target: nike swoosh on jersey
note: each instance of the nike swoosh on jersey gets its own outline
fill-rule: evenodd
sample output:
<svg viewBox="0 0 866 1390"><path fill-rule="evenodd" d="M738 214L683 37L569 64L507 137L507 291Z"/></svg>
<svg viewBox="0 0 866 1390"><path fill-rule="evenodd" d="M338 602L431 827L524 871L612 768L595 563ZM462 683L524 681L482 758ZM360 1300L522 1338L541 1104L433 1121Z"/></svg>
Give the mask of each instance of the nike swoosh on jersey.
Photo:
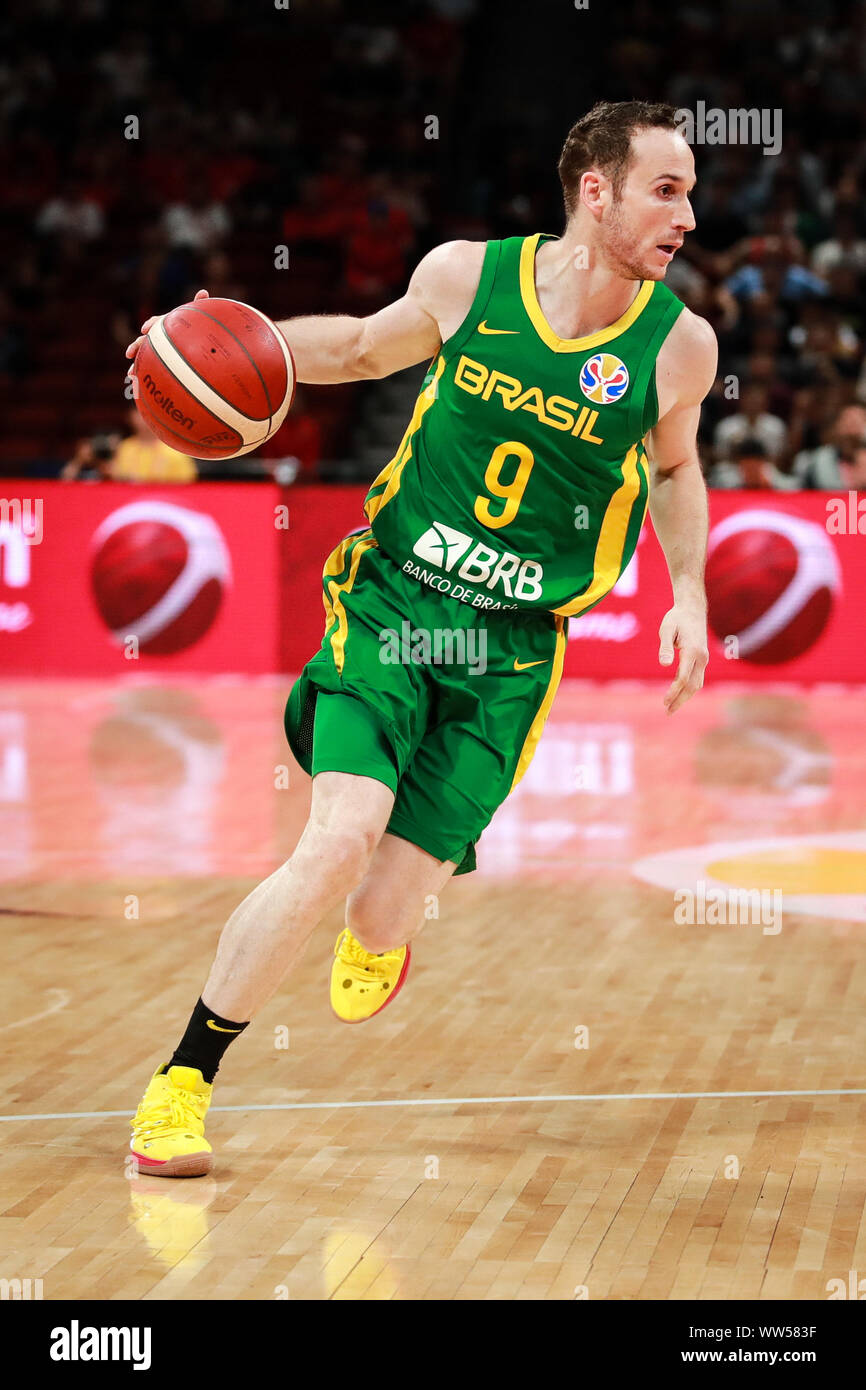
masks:
<svg viewBox="0 0 866 1390"><path fill-rule="evenodd" d="M206 1025L206 1026L215 1031L236 1034L242 1031L242 1029L234 1029L224 1028L216 1024L212 1019L208 1019Z"/></svg>
<svg viewBox="0 0 866 1390"><path fill-rule="evenodd" d="M487 327L487 321L485 320L478 324L478 332L482 334L495 335L519 335L519 330L506 330Z"/></svg>
<svg viewBox="0 0 866 1390"><path fill-rule="evenodd" d="M541 664L547 664L547 660L540 660L528 662L521 662L515 659L513 669L517 671L525 669Z"/></svg>

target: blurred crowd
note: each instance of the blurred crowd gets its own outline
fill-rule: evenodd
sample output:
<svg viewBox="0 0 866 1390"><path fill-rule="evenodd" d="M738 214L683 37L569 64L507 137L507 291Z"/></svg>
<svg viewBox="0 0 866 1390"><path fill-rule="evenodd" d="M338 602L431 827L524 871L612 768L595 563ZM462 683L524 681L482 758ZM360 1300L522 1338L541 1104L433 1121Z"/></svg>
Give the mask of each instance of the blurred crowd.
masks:
<svg viewBox="0 0 866 1390"><path fill-rule="evenodd" d="M676 16L646 0L628 0L581 13L541 0L531 10L479 0L411 0L355 6L348 0L292 0L289 10L242 11L223 0L176 0L169 25L157 0L143 0L132 10L111 0L13 0L0 23L0 149L5 287L0 293L0 400L7 438L0 460L55 459L72 476L154 477L162 465L122 446L136 441L123 394L123 348L145 317L187 300L197 288L255 303L276 318L309 312L369 313L400 294L415 261L434 243L453 236L496 237L562 229L562 211L554 164L570 123L599 97L665 99L682 108L763 106L781 111L783 145L775 157L754 145L697 146L696 230L667 272L667 283L688 305L711 320L721 342L718 380L702 414L699 447L711 486L788 489L866 486L866 7L846 0L783 4L775 0L695 1ZM328 456L351 455L359 404L355 388L310 388L300 396L281 434L265 448L264 472L287 462L292 476L315 477ZM196 471L164 460L165 472L189 478Z"/></svg>

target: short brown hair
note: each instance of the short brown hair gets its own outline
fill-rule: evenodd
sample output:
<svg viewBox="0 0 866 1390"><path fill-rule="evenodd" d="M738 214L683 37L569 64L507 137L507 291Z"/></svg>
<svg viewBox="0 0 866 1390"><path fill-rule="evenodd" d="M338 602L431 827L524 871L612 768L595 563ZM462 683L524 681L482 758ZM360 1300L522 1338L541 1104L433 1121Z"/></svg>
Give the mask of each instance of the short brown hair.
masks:
<svg viewBox="0 0 866 1390"><path fill-rule="evenodd" d="M566 138L558 164L567 218L571 216L575 210L582 173L593 167L600 169L611 181L615 196L619 198L632 158L631 141L635 131L651 128L678 129L676 108L669 104L640 101L599 102L572 127Z"/></svg>

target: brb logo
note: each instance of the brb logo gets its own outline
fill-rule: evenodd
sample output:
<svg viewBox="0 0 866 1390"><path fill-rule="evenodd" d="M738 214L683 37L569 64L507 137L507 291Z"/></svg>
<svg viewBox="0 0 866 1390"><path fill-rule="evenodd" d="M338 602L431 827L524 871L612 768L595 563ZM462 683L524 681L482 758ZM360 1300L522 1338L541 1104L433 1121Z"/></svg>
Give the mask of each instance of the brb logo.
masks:
<svg viewBox="0 0 866 1390"><path fill-rule="evenodd" d="M460 579L493 590L500 584L506 597L527 600L539 599L542 594L543 565L535 561L525 560L510 552L500 552L442 523L434 522L413 546L413 554L448 573L455 572Z"/></svg>
<svg viewBox="0 0 866 1390"><path fill-rule="evenodd" d="M586 361L581 370L579 380L582 392L591 402L608 404L619 400L625 393L629 384L629 374L625 365L618 357L605 353L598 353Z"/></svg>

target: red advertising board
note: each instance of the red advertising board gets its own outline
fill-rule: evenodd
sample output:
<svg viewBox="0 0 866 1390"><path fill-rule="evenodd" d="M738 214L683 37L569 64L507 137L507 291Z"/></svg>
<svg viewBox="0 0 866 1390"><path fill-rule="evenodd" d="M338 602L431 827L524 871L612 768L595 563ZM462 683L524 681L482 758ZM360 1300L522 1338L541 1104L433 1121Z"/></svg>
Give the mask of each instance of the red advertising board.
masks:
<svg viewBox="0 0 866 1390"><path fill-rule="evenodd" d="M282 492L272 485L202 483L191 487L130 487L123 484L5 483L0 484L0 667L4 674L107 675L129 672L271 672L279 668L279 563Z"/></svg>
<svg viewBox="0 0 866 1390"><path fill-rule="evenodd" d="M364 486L300 486L285 491L268 484L206 483L184 488L134 488L116 484L6 483L0 501L0 670L7 674L88 675L188 672L296 672L318 647L323 631L321 576L325 558L346 534L363 524ZM707 580L711 630L710 679L866 682L863 605L866 594L866 499L855 494L718 492L711 494L711 526ZM611 594L591 613L571 621L564 675L606 680L666 676L657 663L659 621L672 601L665 561L651 525L646 526L634 558Z"/></svg>
<svg viewBox="0 0 866 1390"><path fill-rule="evenodd" d="M866 682L863 609L866 592L866 496L863 500L862 535L857 529L857 494L734 492L711 492L707 580L710 660L706 680ZM666 674L658 663L658 627L673 598L664 557L650 522L646 524L634 558L613 590L592 613L571 621L565 674L587 678L646 678Z"/></svg>

